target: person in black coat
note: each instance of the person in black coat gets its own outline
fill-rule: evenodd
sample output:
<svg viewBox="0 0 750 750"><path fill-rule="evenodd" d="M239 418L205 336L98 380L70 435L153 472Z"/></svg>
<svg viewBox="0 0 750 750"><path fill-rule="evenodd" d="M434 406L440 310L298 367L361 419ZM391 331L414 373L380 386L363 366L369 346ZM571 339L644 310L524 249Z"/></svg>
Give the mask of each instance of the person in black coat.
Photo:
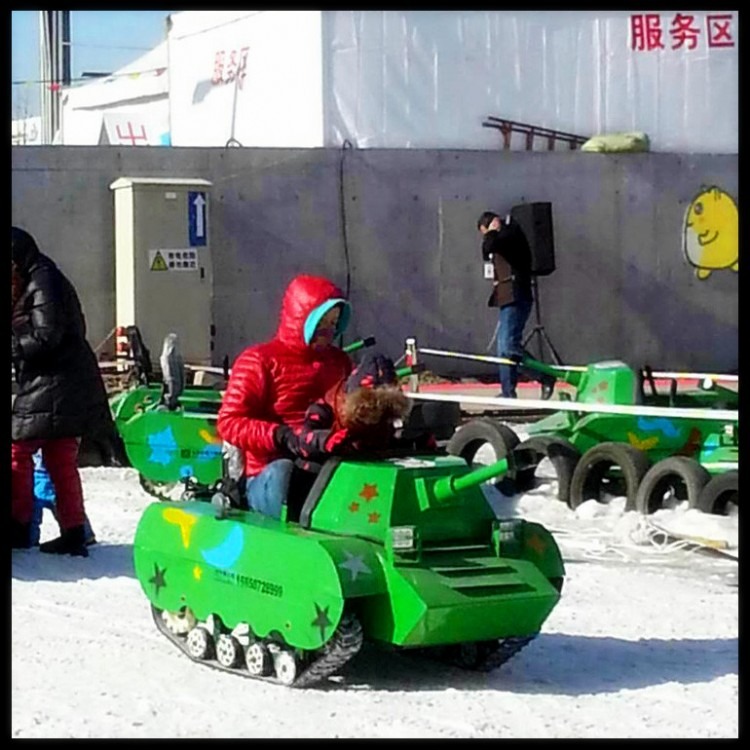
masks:
<svg viewBox="0 0 750 750"><path fill-rule="evenodd" d="M103 419L111 419L106 391L95 355L86 339L86 327L81 305L74 287L52 260L40 251L34 238L23 229L12 227L12 359L17 387L12 406L12 510L11 535L13 548L31 547L30 527L33 511L33 454L41 447L43 460L55 488L60 537L39 545L42 552L87 556L84 527L85 519L82 488L77 462L78 449L83 434L100 428Z"/></svg>
<svg viewBox="0 0 750 750"><path fill-rule="evenodd" d="M533 306L531 249L521 226L508 215L504 221L497 213L486 211L479 216L477 227L482 236L482 257L485 263L491 263L493 267L493 288L487 304L491 307L499 308L497 347L497 356L519 363L524 359L523 333ZM520 365L499 364L499 373L501 388L500 396L507 398L516 398ZM555 381L552 377L525 371L542 384L542 398L546 399L551 396Z"/></svg>

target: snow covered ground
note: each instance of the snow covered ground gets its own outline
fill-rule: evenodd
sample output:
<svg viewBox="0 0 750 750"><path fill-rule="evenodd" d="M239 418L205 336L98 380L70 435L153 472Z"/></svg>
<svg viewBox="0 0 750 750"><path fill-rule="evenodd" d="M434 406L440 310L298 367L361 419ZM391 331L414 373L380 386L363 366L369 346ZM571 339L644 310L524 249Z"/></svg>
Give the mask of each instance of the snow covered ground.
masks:
<svg viewBox="0 0 750 750"><path fill-rule="evenodd" d="M553 531L565 557L567 574L562 597L537 638L504 666L488 674L474 673L366 646L335 680L314 689L291 689L234 676L194 664L155 630L146 598L133 574L132 541L141 511L152 499L141 489L134 469L87 468L82 470L88 513L99 540L87 559L42 555L38 550L12 551L12 738L642 738L738 738L738 615L737 560L656 535L633 513L623 513L624 497L605 505L590 501L574 512L555 499L555 482L551 479L525 495L507 498L491 488L487 495L498 512L540 521ZM668 527L726 540L738 552L738 517L721 518L679 508L657 514ZM55 522L47 515L41 539L56 535Z"/></svg>

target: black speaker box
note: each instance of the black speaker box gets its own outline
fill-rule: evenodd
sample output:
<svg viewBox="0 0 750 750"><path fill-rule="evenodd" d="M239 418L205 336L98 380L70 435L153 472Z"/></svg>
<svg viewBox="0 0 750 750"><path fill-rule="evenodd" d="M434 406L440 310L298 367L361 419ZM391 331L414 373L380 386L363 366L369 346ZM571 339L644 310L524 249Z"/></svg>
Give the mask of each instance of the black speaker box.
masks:
<svg viewBox="0 0 750 750"><path fill-rule="evenodd" d="M551 203L545 202L523 203L511 208L511 218L521 226L530 247L532 262L532 273L537 276L549 275L555 271L555 260Z"/></svg>

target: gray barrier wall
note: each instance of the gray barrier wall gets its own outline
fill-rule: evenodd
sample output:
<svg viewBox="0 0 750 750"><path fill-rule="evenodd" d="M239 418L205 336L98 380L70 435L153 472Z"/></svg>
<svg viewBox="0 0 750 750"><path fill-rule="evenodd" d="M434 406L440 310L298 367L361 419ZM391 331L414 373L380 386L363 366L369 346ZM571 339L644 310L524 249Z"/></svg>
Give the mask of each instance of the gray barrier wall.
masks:
<svg viewBox="0 0 750 750"><path fill-rule="evenodd" d="M699 280L683 249L685 212L705 186L717 186L736 202L738 191L738 158L733 155L625 154L428 150L131 148L58 146L12 148L12 221L30 231L77 285L88 320L90 341L97 346L114 327L114 211L110 183L119 177L204 178L213 182L209 232L214 255L215 363L228 353L231 362L244 346L274 333L282 290L295 273L325 274L349 291L355 313L348 337L375 334L379 348L396 358L402 354L404 337L415 335L421 346L477 353L495 353L491 343L498 312L486 306L490 283L483 279L476 219L483 210L503 212L519 202L552 202L557 271L539 279L541 323L563 360L571 365L614 358L664 369L726 372L738 368L738 274L726 268ZM493 375L492 366L463 361L431 358L425 362L435 373ZM528 342L534 355L540 339Z"/></svg>

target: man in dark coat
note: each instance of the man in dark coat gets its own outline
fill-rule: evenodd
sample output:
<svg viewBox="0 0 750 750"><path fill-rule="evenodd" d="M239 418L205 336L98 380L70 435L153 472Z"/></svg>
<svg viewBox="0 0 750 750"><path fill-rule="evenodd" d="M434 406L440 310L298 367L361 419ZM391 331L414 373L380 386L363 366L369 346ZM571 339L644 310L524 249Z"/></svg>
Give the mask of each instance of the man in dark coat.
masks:
<svg viewBox="0 0 750 750"><path fill-rule="evenodd" d="M86 556L83 495L77 460L81 437L108 417L107 395L95 355L87 341L85 322L80 302L74 287L50 258L41 253L34 238L21 228L12 227L12 354L17 390L12 409L12 547L30 548L30 523L33 512L33 454L41 447L44 463L55 487L61 536L39 546L43 552Z"/></svg>
<svg viewBox="0 0 750 750"><path fill-rule="evenodd" d="M520 225L508 216L504 222L497 213L486 211L480 215L477 226L482 236L482 257L485 262L493 265L493 288L487 306L499 308L499 318L497 342L497 356L519 362L524 358L523 333L533 305L531 252L525 235ZM502 397L516 398L519 365L500 364L499 371ZM532 374L533 378L540 380L542 387L542 398L550 398L554 385L554 378Z"/></svg>

